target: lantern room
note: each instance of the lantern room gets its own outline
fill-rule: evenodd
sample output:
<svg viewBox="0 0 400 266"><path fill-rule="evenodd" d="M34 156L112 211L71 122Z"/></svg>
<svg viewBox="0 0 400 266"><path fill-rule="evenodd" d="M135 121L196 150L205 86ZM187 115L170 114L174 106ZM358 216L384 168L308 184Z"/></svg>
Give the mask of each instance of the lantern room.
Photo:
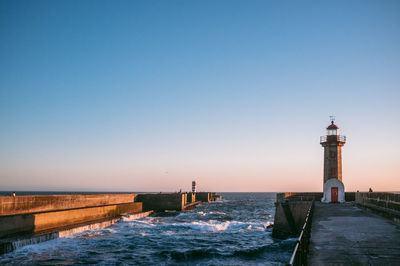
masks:
<svg viewBox="0 0 400 266"><path fill-rule="evenodd" d="M335 125L333 119L331 122L331 126L330 124L327 128L327 136L338 135L338 128L339 130L338 126Z"/></svg>

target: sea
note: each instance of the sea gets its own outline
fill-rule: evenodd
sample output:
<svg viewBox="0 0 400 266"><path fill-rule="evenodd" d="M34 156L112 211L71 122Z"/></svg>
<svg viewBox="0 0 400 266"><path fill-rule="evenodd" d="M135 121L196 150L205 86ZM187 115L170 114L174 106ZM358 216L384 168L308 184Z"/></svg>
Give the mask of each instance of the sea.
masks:
<svg viewBox="0 0 400 266"><path fill-rule="evenodd" d="M111 265L280 265L288 262L295 245L295 239L280 240L272 237L272 229L275 209L274 205L276 193L219 193L225 199L209 203L203 203L191 211L156 213L137 220L124 218L119 222L107 228L85 231L80 233L34 245L26 246L13 252L0 256L0 265L48 265L61 264L65 265L88 264ZM47 192L42 194L56 194Z"/></svg>

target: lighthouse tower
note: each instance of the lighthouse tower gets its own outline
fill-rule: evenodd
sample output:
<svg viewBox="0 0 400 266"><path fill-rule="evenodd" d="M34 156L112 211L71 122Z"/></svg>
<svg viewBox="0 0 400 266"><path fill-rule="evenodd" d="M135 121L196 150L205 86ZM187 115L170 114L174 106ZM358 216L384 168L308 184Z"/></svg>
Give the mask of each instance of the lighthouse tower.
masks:
<svg viewBox="0 0 400 266"><path fill-rule="evenodd" d="M326 203L333 202L345 202L344 185L342 182L342 162L341 149L346 141L346 137L338 134L339 127L334 123L334 119L335 118L331 117L331 124L327 128L327 135L320 138L320 143L324 149L324 171L323 190L324 194L321 201Z"/></svg>
<svg viewBox="0 0 400 266"><path fill-rule="evenodd" d="M197 187L196 181L192 181L192 193L196 193L196 185Z"/></svg>

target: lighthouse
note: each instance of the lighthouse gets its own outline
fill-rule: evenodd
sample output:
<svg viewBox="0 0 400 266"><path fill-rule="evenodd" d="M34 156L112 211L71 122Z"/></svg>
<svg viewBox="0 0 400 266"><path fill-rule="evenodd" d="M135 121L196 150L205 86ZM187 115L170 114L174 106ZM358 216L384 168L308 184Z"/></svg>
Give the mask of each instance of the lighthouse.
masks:
<svg viewBox="0 0 400 266"><path fill-rule="evenodd" d="M324 149L324 162L323 185L323 197L321 201L326 203L335 202L344 202L345 200L344 185L342 181L342 161L341 150L342 146L346 143L346 137L338 134L339 128L334 122L334 118L331 116L331 124L326 128L328 133L324 136L321 136L320 143Z"/></svg>
<svg viewBox="0 0 400 266"><path fill-rule="evenodd" d="M196 182L197 181L192 181L192 193L196 193L196 184L197 186Z"/></svg>

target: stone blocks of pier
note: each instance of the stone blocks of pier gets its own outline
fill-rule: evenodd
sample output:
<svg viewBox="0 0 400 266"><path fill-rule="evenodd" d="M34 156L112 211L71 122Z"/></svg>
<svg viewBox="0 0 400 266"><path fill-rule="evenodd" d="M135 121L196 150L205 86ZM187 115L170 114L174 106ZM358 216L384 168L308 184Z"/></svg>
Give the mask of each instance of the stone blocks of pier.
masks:
<svg viewBox="0 0 400 266"><path fill-rule="evenodd" d="M0 216L0 237L11 235L18 233L32 233L60 227L89 222L104 219L117 217L125 213L134 213L142 211L142 203L138 202L131 202L133 203L128 203L94 207L82 208L57 211L43 212L28 214L14 215Z"/></svg>
<svg viewBox="0 0 400 266"><path fill-rule="evenodd" d="M19 196L14 197L10 196L0 196L0 215L8 215L28 213L53 211L89 207L127 203L134 202L137 194L131 194L89 194L85 195L81 194L73 195L41 195Z"/></svg>
<svg viewBox="0 0 400 266"><path fill-rule="evenodd" d="M98 194L94 195L60 195L38 196L22 196L10 197L6 196L0 197L0 204L2 213L0 216L0 238L20 234L33 233L66 226L70 226L78 224L119 217L123 214L142 212L142 202L134 202L135 194Z"/></svg>
<svg viewBox="0 0 400 266"><path fill-rule="evenodd" d="M196 202L196 193L189 192L188 194L187 192L187 203L191 203Z"/></svg>
<svg viewBox="0 0 400 266"><path fill-rule="evenodd" d="M211 193L207 192L197 192L196 195L196 199L197 201L206 202L210 202L211 198Z"/></svg>
<svg viewBox="0 0 400 266"><path fill-rule="evenodd" d="M273 232L273 237L280 238L293 237L297 235L301 230L306 218L309 209L313 201L293 201L291 202L287 201L285 202L277 202L276 207Z"/></svg>
<svg viewBox="0 0 400 266"><path fill-rule="evenodd" d="M356 192L355 195L355 202L360 206L368 208L378 213L394 220L400 223L400 194L391 193L383 192Z"/></svg>
<svg viewBox="0 0 400 266"><path fill-rule="evenodd" d="M323 193L321 192L286 192L282 193L277 193L276 197L276 201L278 202L289 201L311 201L316 200L314 201L319 201L322 199L323 195Z"/></svg>
<svg viewBox="0 0 400 266"><path fill-rule="evenodd" d="M143 203L143 210L146 211L152 210L157 211L162 211L169 210L180 211L184 210L184 206L186 205L187 193L153 193L151 194L140 194L136 196L136 201Z"/></svg>

